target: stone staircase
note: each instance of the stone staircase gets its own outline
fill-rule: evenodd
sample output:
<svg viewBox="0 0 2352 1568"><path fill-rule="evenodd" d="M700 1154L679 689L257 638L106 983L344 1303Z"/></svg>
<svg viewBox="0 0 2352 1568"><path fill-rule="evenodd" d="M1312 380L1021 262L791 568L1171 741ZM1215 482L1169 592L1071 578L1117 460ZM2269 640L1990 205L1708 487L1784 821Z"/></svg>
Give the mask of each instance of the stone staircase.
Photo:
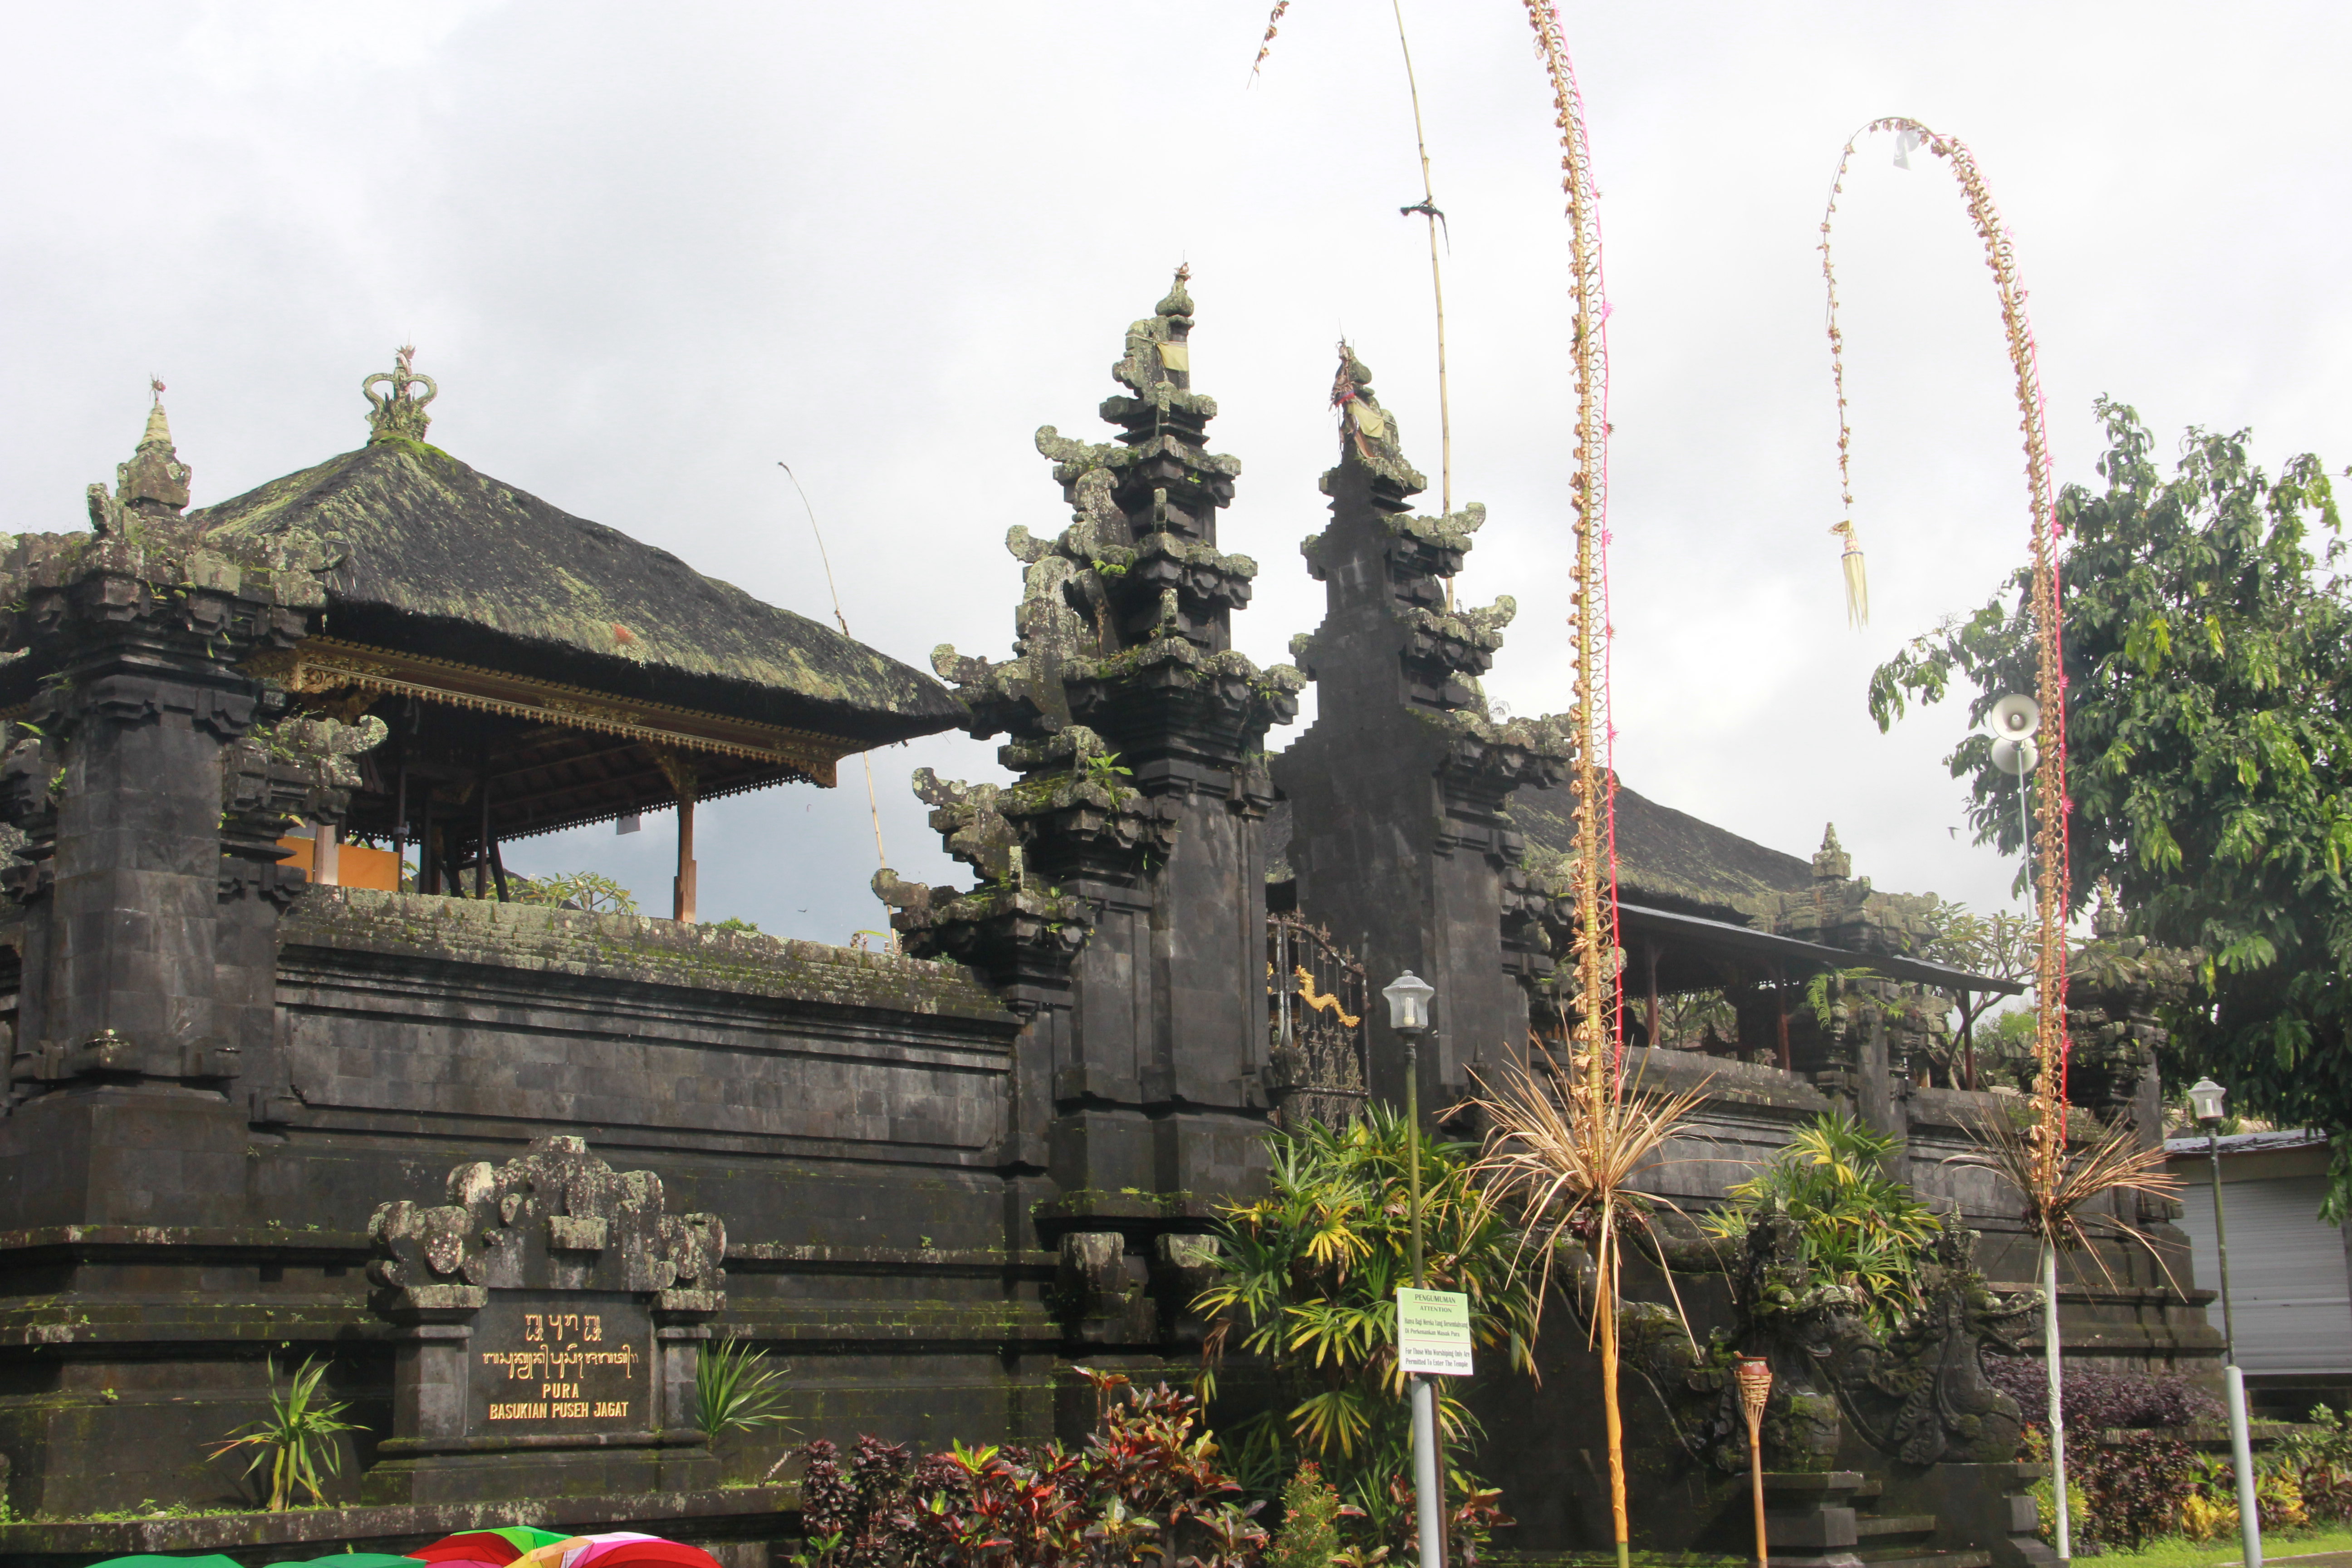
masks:
<svg viewBox="0 0 2352 1568"><path fill-rule="evenodd" d="M1769 1472L1764 1476L1769 1568L2046 1568L2055 1557L2034 1535L2035 1513L2029 1488L2041 1467L2012 1465L1938 1465L1910 1479L1889 1481L1853 1471Z"/></svg>

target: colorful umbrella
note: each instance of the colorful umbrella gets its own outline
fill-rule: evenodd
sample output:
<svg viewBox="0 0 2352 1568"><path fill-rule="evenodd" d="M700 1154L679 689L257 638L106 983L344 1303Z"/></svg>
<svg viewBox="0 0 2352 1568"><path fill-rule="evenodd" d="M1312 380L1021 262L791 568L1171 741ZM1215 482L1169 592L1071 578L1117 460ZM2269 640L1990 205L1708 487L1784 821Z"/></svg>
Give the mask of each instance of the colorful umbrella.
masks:
<svg viewBox="0 0 2352 1568"><path fill-rule="evenodd" d="M573 1537L538 1547L516 1561L512 1568L721 1568L715 1558L699 1548L636 1532L617 1531Z"/></svg>
<svg viewBox="0 0 2352 1568"><path fill-rule="evenodd" d="M233 1558L218 1553L191 1556L177 1556L163 1554L136 1554L104 1560L92 1568L239 1568ZM273 1568L421 1568L414 1557L382 1553L341 1552L310 1560L275 1564Z"/></svg>
<svg viewBox="0 0 2352 1568"><path fill-rule="evenodd" d="M506 1568L524 1554L572 1538L562 1532L525 1526L510 1526L454 1534L409 1553L411 1557L447 1568Z"/></svg>

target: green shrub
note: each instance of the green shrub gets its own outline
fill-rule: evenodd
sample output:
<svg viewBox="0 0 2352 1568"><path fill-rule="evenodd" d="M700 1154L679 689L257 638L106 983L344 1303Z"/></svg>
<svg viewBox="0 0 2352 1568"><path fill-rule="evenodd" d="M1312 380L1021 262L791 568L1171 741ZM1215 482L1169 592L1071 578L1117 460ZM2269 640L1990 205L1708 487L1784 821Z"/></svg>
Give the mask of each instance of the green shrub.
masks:
<svg viewBox="0 0 2352 1568"><path fill-rule="evenodd" d="M1917 1272L1939 1229L1935 1215L1909 1186L1885 1174L1885 1163L1900 1150L1900 1141L1833 1110L1804 1125L1757 1175L1727 1189L1732 1205L1708 1215L1706 1228L1722 1237L1744 1237L1756 1217L1783 1213L1801 1226L1806 1262L1815 1272L1856 1291L1877 1327L1887 1328L1917 1300Z"/></svg>
<svg viewBox="0 0 2352 1568"><path fill-rule="evenodd" d="M1282 1491L1283 1521L1266 1560L1266 1568L1328 1568L1339 1548L1339 1523L1340 1502L1337 1489L1323 1479L1318 1467L1311 1461L1302 1465Z"/></svg>

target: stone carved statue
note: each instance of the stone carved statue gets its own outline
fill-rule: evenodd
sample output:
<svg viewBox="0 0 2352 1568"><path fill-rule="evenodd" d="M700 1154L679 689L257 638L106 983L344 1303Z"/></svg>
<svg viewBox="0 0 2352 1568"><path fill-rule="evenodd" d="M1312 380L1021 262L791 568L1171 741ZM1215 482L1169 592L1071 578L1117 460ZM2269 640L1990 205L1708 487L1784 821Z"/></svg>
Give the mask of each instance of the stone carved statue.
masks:
<svg viewBox="0 0 2352 1568"><path fill-rule="evenodd" d="M1980 1357L1985 1352L2021 1354L2015 1330L2041 1304L2037 1291L2004 1296L1992 1290L1975 1265L1975 1232L1948 1223L1921 1274L1922 1303L1885 1336L1872 1328L1853 1290L1820 1279L1805 1262L1801 1228L1786 1215L1766 1215L1754 1221L1743 1244L1657 1229L1640 1242L1642 1250L1677 1273L1718 1272L1727 1276L1740 1321L1703 1347L1693 1345L1670 1310L1649 1303L1627 1303L1621 1321L1628 1362L1653 1384L1671 1416L1679 1443L1692 1458L1734 1474L1748 1465L1745 1425L1729 1365L1735 1353L1764 1357L1773 1367L1774 1384L1763 1426L1768 1468L1795 1471L1831 1469L1846 1426L1875 1448L1910 1463L2009 1461L2016 1456L2021 1418L2015 1402L1984 1379Z"/></svg>

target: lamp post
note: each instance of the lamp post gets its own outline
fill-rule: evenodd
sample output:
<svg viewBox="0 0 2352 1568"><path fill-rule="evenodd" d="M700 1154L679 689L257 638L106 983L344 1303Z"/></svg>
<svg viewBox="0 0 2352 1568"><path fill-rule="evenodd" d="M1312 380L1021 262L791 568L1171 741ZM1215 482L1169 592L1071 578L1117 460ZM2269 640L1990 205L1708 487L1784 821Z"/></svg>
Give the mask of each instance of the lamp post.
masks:
<svg viewBox="0 0 2352 1568"><path fill-rule="evenodd" d="M2224 1116L2225 1089L2209 1078L2203 1078L2187 1091L2196 1120L2206 1130L2219 1268L2219 1281L2224 1318L2225 1379L2233 1463L2240 1511L2244 1568L2262 1568L2262 1550L2242 1371L2235 1360L2233 1321L2230 1293L2223 1200L2218 1153L2219 1127Z"/></svg>
<svg viewBox="0 0 2352 1568"><path fill-rule="evenodd" d="M1391 1028L1405 1043L1407 1145L1411 1275L1413 1289L1423 1288L1421 1177L1418 1154L1418 1041L1428 1026L1428 1004L1435 989L1408 970L1383 990ZM1409 1374L1421 1568L1444 1568L1433 1386L1425 1374Z"/></svg>

